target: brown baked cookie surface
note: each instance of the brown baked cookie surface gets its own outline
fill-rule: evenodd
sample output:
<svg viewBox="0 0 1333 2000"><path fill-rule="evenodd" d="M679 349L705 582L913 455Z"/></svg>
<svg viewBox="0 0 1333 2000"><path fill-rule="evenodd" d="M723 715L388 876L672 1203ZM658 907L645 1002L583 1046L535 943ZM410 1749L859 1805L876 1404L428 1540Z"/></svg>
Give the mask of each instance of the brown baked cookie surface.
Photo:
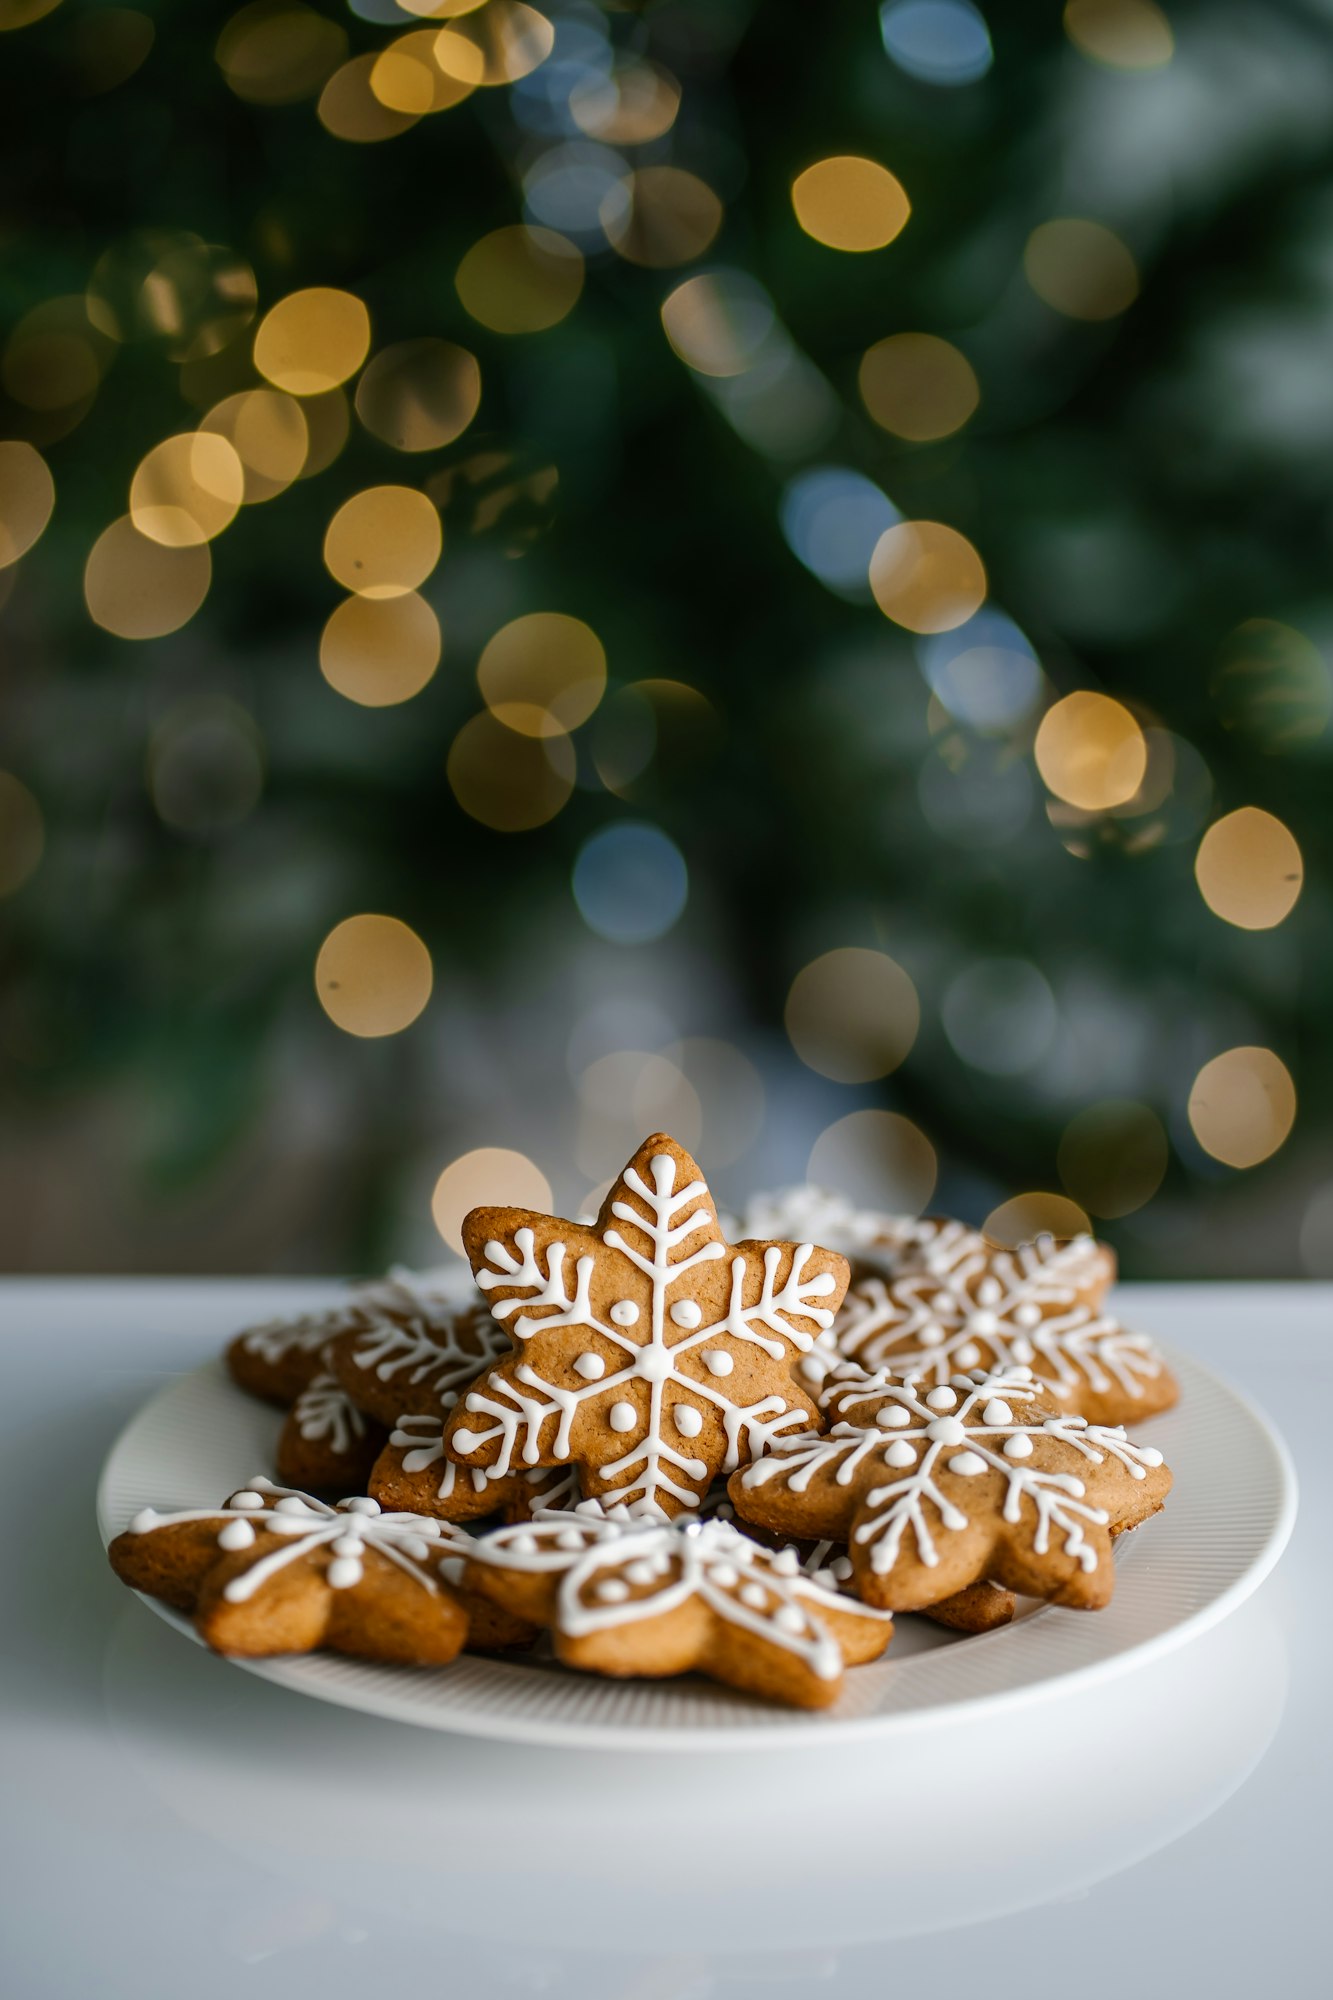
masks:
<svg viewBox="0 0 1333 2000"><path fill-rule="evenodd" d="M277 1444L275 1462L278 1481L292 1488L324 1494L350 1495L366 1492L371 1470L387 1438L384 1428L363 1414L330 1371L318 1374L292 1405Z"/></svg>
<svg viewBox="0 0 1333 2000"><path fill-rule="evenodd" d="M574 1505L582 1496L577 1474L572 1468L525 1469L495 1476L480 1468L464 1469L445 1454L441 1418L407 1414L392 1428L370 1473L368 1490L385 1508L425 1514L447 1521L466 1522L501 1513L508 1520L525 1519L535 1508L550 1509Z"/></svg>
<svg viewBox="0 0 1333 2000"><path fill-rule="evenodd" d="M975 1635L1001 1628L1012 1622L1018 1604L1014 1593L988 1581L981 1581L922 1609L919 1615L944 1627ZM828 1540L789 1540L752 1522L736 1519L736 1526L771 1549L795 1549L803 1573L830 1589L855 1597L854 1566L844 1544Z"/></svg>
<svg viewBox="0 0 1333 2000"><path fill-rule="evenodd" d="M326 1650L406 1664L441 1665L455 1658L467 1639L468 1621L463 1601L439 1571L450 1544L439 1522L383 1513L373 1499L353 1498L333 1506L258 1478L219 1508L161 1514L147 1508L108 1547L112 1568L127 1584L190 1612L202 1637L218 1652L247 1657Z"/></svg>
<svg viewBox="0 0 1333 2000"><path fill-rule="evenodd" d="M613 1185L594 1224L583 1225L517 1209L475 1209L463 1222L464 1243L478 1283L513 1347L466 1392L445 1426L446 1450L460 1465L504 1474L528 1466L577 1464L587 1495L667 1516L697 1506L716 1472L744 1463L785 1431L821 1423L813 1398L793 1379L792 1366L830 1324L848 1279L843 1257L805 1242L726 1242L707 1186L690 1155L664 1134L646 1140Z"/></svg>
<svg viewBox="0 0 1333 2000"><path fill-rule="evenodd" d="M224 1349L224 1361L233 1380L246 1392L287 1409L323 1369L325 1348L332 1338L364 1322L359 1306L350 1301L320 1312L262 1322L237 1334Z"/></svg>
<svg viewBox="0 0 1333 2000"><path fill-rule="evenodd" d="M462 1390L471 1385L492 1361L511 1351L511 1343L484 1303L453 1305L430 1314L382 1315L343 1333L330 1345L330 1365L343 1389L359 1408L383 1426L392 1427L404 1415L421 1415L441 1420L454 1407Z"/></svg>
<svg viewBox="0 0 1333 2000"><path fill-rule="evenodd" d="M813 1708L828 1706L841 1691L844 1667L879 1657L892 1638L891 1620L803 1575L794 1551L771 1553L723 1521L651 1519L586 1503L571 1513L539 1516L479 1539L464 1572L467 1583L519 1618L551 1630L556 1656L566 1664L611 1677L666 1676L697 1670L730 1685L788 1704Z"/></svg>
<svg viewBox="0 0 1333 2000"><path fill-rule="evenodd" d="M839 1353L867 1369L883 1367L944 1385L958 1372L1029 1367L1065 1407L1097 1423L1138 1422L1169 1407L1178 1399L1178 1384L1149 1336L1128 1329L1100 1303L1107 1268L1098 1245L1087 1237L1058 1242L1048 1236L1010 1250L1000 1249L961 1225L945 1225L933 1255L900 1264L894 1276L862 1271L855 1275L832 1332Z"/></svg>
<svg viewBox="0 0 1333 2000"><path fill-rule="evenodd" d="M857 1591L866 1602L901 1611L929 1608L981 1582L1091 1610L1108 1603L1114 1587L1111 1537L1160 1509L1172 1482L1159 1450L1129 1442L1121 1428L1090 1425L1049 1398L1027 1369L954 1376L950 1383L904 1380L881 1370L871 1376L848 1364L828 1380L820 1394L831 1431L777 1440L767 1457L734 1474L728 1489L739 1516L786 1535L846 1542Z"/></svg>

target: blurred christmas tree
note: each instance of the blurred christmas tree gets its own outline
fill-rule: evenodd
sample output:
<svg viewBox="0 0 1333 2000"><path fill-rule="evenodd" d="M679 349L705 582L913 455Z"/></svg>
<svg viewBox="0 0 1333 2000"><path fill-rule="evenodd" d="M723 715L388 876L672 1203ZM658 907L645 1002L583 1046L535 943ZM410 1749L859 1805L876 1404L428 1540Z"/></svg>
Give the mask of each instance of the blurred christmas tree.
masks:
<svg viewBox="0 0 1333 2000"><path fill-rule="evenodd" d="M871 1201L952 1207L1011 1233L1093 1217L1136 1272L1333 1271L1328 821L1333 443L1333 28L1314 3L1161 9L1153 0L1072 0L1059 12L930 0L838 7L438 0L116 6L0 0L5 181L0 516L5 771L0 774L4 1251L24 1264L372 1264L392 1251L428 1257L473 1197L584 1199L655 1122L695 1145L731 1192L815 1173Z"/></svg>

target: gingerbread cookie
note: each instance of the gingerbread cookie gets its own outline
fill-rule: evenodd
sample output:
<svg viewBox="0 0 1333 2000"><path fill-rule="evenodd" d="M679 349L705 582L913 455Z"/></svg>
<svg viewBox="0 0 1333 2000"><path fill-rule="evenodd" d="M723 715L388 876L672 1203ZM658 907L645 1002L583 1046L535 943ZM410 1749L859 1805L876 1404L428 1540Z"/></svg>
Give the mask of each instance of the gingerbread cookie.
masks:
<svg viewBox="0 0 1333 2000"><path fill-rule="evenodd" d="M943 1237L931 1262L903 1267L896 1277L861 1275L854 1280L832 1333L842 1355L868 1369L887 1367L900 1374L927 1376L938 1387L960 1370L1030 1367L1066 1407L1100 1424L1151 1417L1177 1401L1178 1385L1152 1341L1087 1301L1091 1238L1059 1243L1047 1236L1012 1250L997 1249L959 1225L959 1234Z"/></svg>
<svg viewBox="0 0 1333 2000"><path fill-rule="evenodd" d="M714 1475L762 1452L783 1432L821 1422L810 1394L793 1379L792 1364L831 1323L849 1277L844 1258L805 1242L725 1242L710 1193L689 1154L663 1134L647 1140L612 1187L592 1227L514 1209L474 1209L462 1229L473 1272L515 1351L496 1363L467 1391L445 1427L446 1450L459 1464L504 1473L526 1466L578 1464L586 1494L667 1516L698 1505Z"/></svg>
<svg viewBox="0 0 1333 2000"><path fill-rule="evenodd" d="M429 1313L378 1316L343 1334L331 1344L331 1367L342 1387L362 1411L388 1427L407 1414L441 1418L456 1404L460 1392L477 1379L489 1363L510 1351L510 1342L483 1304L459 1305L457 1301Z"/></svg>
<svg viewBox="0 0 1333 2000"><path fill-rule="evenodd" d="M820 1400L833 1425L828 1434L777 1439L769 1455L734 1475L728 1488L739 1515L785 1535L846 1541L858 1592L867 1602L902 1611L926 1608L982 1580L1075 1607L1095 1609L1110 1601L1114 1579L1110 1538L1159 1510L1172 1483L1159 1451L1129 1442L1121 1428L1090 1425L1049 1397L1025 1367L1000 1374L978 1370L935 1386L847 1366L825 1384Z"/></svg>
<svg viewBox="0 0 1333 2000"><path fill-rule="evenodd" d="M280 1482L295 1489L344 1495L365 1492L371 1469L386 1441L386 1430L362 1413L327 1366L294 1401L278 1441L274 1462Z"/></svg>
<svg viewBox="0 0 1333 2000"><path fill-rule="evenodd" d="M676 1675L696 1669L735 1687L806 1708L828 1706L840 1692L844 1665L877 1658L892 1638L891 1620L803 1575L794 1551L770 1553L723 1521L653 1519L587 1502L568 1514L544 1515L480 1539L464 1573L469 1585L520 1618L551 1629L556 1656L569 1665L616 1677Z"/></svg>
<svg viewBox="0 0 1333 2000"><path fill-rule="evenodd" d="M370 1473L368 1491L386 1508L430 1515L441 1520L465 1522L501 1512L509 1520L526 1519L537 1506L548 1510L572 1505L582 1496L577 1476L572 1468L525 1468L499 1475L481 1468L464 1469L445 1454L442 1418L406 1413L392 1429Z"/></svg>
<svg viewBox="0 0 1333 2000"><path fill-rule="evenodd" d="M294 1317L268 1320L242 1331L230 1341L223 1356L232 1379L248 1393L288 1409L323 1369L325 1348L333 1337L365 1323L363 1313L353 1298L335 1307Z"/></svg>
<svg viewBox="0 0 1333 2000"><path fill-rule="evenodd" d="M384 1514L372 1498L350 1498L335 1506L257 1478L218 1509L160 1513L146 1508L110 1546L108 1556L118 1576L129 1585L192 1613L200 1635L218 1652L247 1657L326 1650L421 1666L444 1664L457 1656L468 1635L465 1601L439 1574L440 1557L450 1546L450 1531L435 1521L408 1514Z"/></svg>

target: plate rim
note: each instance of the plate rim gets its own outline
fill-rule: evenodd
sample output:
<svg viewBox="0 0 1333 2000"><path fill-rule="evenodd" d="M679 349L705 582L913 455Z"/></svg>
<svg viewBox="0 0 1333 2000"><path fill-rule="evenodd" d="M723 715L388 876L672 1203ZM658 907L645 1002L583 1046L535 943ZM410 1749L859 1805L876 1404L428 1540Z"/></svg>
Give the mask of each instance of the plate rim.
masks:
<svg viewBox="0 0 1333 2000"><path fill-rule="evenodd" d="M1227 1618L1257 1590L1278 1563L1290 1539L1299 1507L1299 1483L1290 1451L1268 1412L1228 1379L1188 1354L1163 1346L1170 1366L1187 1380L1194 1375L1228 1400L1268 1454L1274 1514L1262 1544L1224 1586L1188 1614L1146 1637L1130 1641L1102 1657L1085 1660L1018 1684L913 1708L842 1717L831 1711L776 1711L773 1722L643 1723L502 1713L483 1707L408 1708L386 1699L379 1687L310 1680L306 1655L250 1660L221 1655L232 1665L294 1694L404 1725L475 1738L559 1749L622 1752L770 1751L778 1747L825 1748L931 1730L1015 1711L1042 1699L1106 1683L1179 1649ZM97 1525L104 1549L121 1527L113 1525L113 1490L154 1411L186 1385L232 1388L218 1356L166 1381L131 1415L111 1443L100 1471L96 1493ZM137 1590L135 1594L163 1621L201 1647L206 1645L187 1616ZM1004 1629L1012 1640L1031 1620ZM575 1677L585 1691L589 1676ZM612 1680L610 1690L628 1685Z"/></svg>

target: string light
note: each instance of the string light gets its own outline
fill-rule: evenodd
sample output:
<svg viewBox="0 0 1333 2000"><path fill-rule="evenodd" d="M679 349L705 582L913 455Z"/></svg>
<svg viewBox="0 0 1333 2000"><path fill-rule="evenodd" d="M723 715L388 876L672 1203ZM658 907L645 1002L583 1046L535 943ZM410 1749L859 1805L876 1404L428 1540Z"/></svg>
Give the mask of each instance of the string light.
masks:
<svg viewBox="0 0 1333 2000"><path fill-rule="evenodd" d="M380 1038L402 1032L420 1016L430 997L434 980L430 954L419 936L401 920L380 914L360 914L345 919L328 934L320 948L315 965L315 988L321 1007L338 1028L357 1038Z"/></svg>
<svg viewBox="0 0 1333 2000"><path fill-rule="evenodd" d="M1040 722L1034 746L1035 762L1044 781L1054 796L1086 811L1101 812L1123 804L1135 797L1147 769L1147 747L1143 732L1135 718L1121 703L1093 691L1078 691L1053 704Z"/></svg>
<svg viewBox="0 0 1333 2000"><path fill-rule="evenodd" d="M994 1243L1011 1248L1034 1239L1039 1235L1048 1234L1059 1240L1066 1240L1089 1230L1091 1225L1089 1216L1077 1203L1065 1196L1049 1192L1033 1191L1014 1196L999 1205L988 1214L982 1226L984 1235Z"/></svg>
<svg viewBox="0 0 1333 2000"><path fill-rule="evenodd" d="M791 197L796 219L805 233L824 246L845 252L862 253L884 248L898 236L910 216L910 204L899 180L881 164L865 157L844 155L822 159L800 173L792 184Z"/></svg>
<svg viewBox="0 0 1333 2000"><path fill-rule="evenodd" d="M1193 1083L1188 1102L1189 1123L1202 1149L1220 1162L1238 1169L1248 1169L1270 1157L1282 1146L1291 1131L1296 1115L1296 1092L1290 1073L1275 1052L1260 1046L1240 1046L1223 1052L1204 1065Z"/></svg>
<svg viewBox="0 0 1333 2000"><path fill-rule="evenodd" d="M321 637L319 656L321 670L329 685L344 697L365 707L393 706L411 698L430 682L439 664L443 647L439 622L430 605L413 590L390 598L349 597L332 612Z"/></svg>
<svg viewBox="0 0 1333 2000"><path fill-rule="evenodd" d="M550 1214L555 1204L550 1184L537 1166L525 1154L505 1148L485 1147L462 1154L443 1170L436 1181L431 1200L432 1219L440 1235L451 1250L463 1254L462 1223L470 1209L483 1206L517 1207Z"/></svg>
<svg viewBox="0 0 1333 2000"><path fill-rule="evenodd" d="M1115 233L1100 223L1083 218L1061 218L1039 225L1028 238L1023 261L1025 274L1034 292L1055 310L1073 319L1096 322L1116 317L1131 307L1139 291L1138 270L1130 251Z"/></svg>
<svg viewBox="0 0 1333 2000"><path fill-rule="evenodd" d="M119 637L141 641L164 636L184 627L203 604L211 582L212 568L207 542L170 547L141 533L128 514L114 522L99 536L90 553L84 571L84 593L89 613L95 623Z"/></svg>
<svg viewBox="0 0 1333 2000"><path fill-rule="evenodd" d="M369 598L391 598L416 589L432 573L442 553L443 537L438 511L423 492L397 484L367 488L342 504L331 521L324 540L324 562L331 575L348 590Z"/></svg>
<svg viewBox="0 0 1333 2000"><path fill-rule="evenodd" d="M1064 12L1064 27L1071 41L1083 54L1108 67L1137 72L1157 69L1170 62L1174 52L1174 39L1169 20L1154 0L1068 0Z"/></svg>
<svg viewBox="0 0 1333 2000"><path fill-rule="evenodd" d="M798 1056L810 1068L841 1083L866 1082L885 1076L901 1064L915 1041L920 1021L920 1005L910 976L887 954L866 948L850 947L833 950L810 962L792 981L784 1013L787 1034Z"/></svg>
<svg viewBox="0 0 1333 2000"><path fill-rule="evenodd" d="M400 451L415 452L439 449L457 439L472 423L480 405L482 388L480 367L468 350L442 339L422 338L391 346L375 357L364 370L356 390L355 409L367 430Z"/></svg>
<svg viewBox="0 0 1333 2000"><path fill-rule="evenodd" d="M1273 928L1289 915L1301 893L1304 872L1300 846L1281 820L1258 808L1243 807L1223 817L1208 828L1196 854L1195 875L1204 900L1216 915L1241 929L1256 930Z"/></svg>
<svg viewBox="0 0 1333 2000"><path fill-rule="evenodd" d="M0 441L0 570L15 562L32 548L44 532L53 512L55 501L55 484L46 462L32 445L23 440Z"/></svg>
<svg viewBox="0 0 1333 2000"><path fill-rule="evenodd" d="M369 313L361 300L343 290L317 287L289 294L266 314L257 332L254 347L254 366L275 386L299 397L318 395L340 385L360 368L369 350L371 333Z"/></svg>
<svg viewBox="0 0 1333 2000"><path fill-rule="evenodd" d="M975 412L981 397L976 375L966 357L948 341L926 333L903 333L881 340L866 351L859 368L858 385L863 402L874 421L891 434L915 442L933 441L957 433Z"/></svg>
<svg viewBox="0 0 1333 2000"><path fill-rule="evenodd" d="M599 638L585 622L562 613L535 612L510 621L488 641L477 664L477 682L491 714L511 730L526 736L547 737L573 729L594 713L608 682L606 655Z"/></svg>
<svg viewBox="0 0 1333 2000"><path fill-rule="evenodd" d="M510 334L541 332L561 322L575 307L584 283L584 260L576 245L557 231L540 227L520 225L501 228L480 239L462 259L454 279L459 297L469 316L496 332Z"/></svg>
<svg viewBox="0 0 1333 2000"><path fill-rule="evenodd" d="M984 567L973 545L953 528L930 520L897 523L880 537L870 561L869 580L875 600L886 617L913 632L924 634L948 631L972 618L986 597L987 581Z"/></svg>

